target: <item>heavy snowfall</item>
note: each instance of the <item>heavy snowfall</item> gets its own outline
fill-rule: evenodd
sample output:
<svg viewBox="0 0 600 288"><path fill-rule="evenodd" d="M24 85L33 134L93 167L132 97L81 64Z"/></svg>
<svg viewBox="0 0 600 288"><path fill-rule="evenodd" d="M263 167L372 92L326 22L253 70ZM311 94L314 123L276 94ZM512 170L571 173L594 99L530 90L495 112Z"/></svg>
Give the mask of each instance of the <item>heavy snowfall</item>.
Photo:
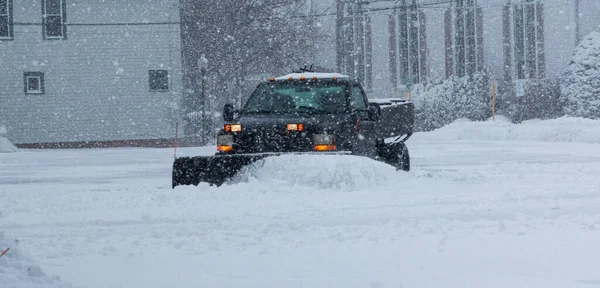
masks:
<svg viewBox="0 0 600 288"><path fill-rule="evenodd" d="M600 121L577 118L526 121L516 126L497 116L496 121L474 122L460 119L442 129L415 135L410 145L414 166L411 172L398 171L377 161L349 156L324 156L312 158L289 156L270 158L246 170L235 179L219 188L205 185L169 189L173 149L113 149L42 151L30 150L0 155L1 248L12 248L0 261L1 287L349 287L592 287L600 284L596 262L600 251ZM213 153L214 147L178 149L178 153L196 155Z"/></svg>
<svg viewBox="0 0 600 288"><path fill-rule="evenodd" d="M334 287L379 288L398 287L575 288L600 287L600 28L600 1L594 0L260 0L13 1L0 0L0 288L51 288ZM282 124L280 134L299 136L313 154L271 156L248 165L221 186L200 182L198 186L183 185L190 173L181 173L175 186L174 162L182 157L209 156L238 149L244 125L232 116L253 94L261 94L253 112L263 127L292 114L300 121ZM310 111L289 113L261 108L275 97L273 81L286 81L289 72L304 77L290 80L310 87L283 88L280 96L316 95L315 86L332 83L340 100L330 112L315 107L296 105ZM410 153L410 171L403 171L406 150L393 150L381 139L361 137L359 127L377 129L382 107L372 103L406 108L398 119L414 119L414 134L404 145ZM324 151L340 152L327 130L347 129L349 147L401 153L394 165L358 155L315 155ZM209 180L219 165L196 167L185 167ZM258 93L252 93L259 82L269 87ZM263 144L276 140L247 138Z"/></svg>

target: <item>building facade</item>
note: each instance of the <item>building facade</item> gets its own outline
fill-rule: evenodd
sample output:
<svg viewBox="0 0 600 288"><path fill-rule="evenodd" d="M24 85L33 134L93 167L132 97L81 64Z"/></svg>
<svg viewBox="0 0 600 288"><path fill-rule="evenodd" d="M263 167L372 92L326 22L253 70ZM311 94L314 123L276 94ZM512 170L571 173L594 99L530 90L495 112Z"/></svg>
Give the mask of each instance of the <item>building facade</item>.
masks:
<svg viewBox="0 0 600 288"><path fill-rule="evenodd" d="M350 1L331 1L320 6L337 5L338 11L335 16L323 15L324 29L348 31L359 31L359 36L354 36L350 54L344 52L345 57L354 58L341 63L357 63L351 67L330 62L326 64L339 71L357 76L372 74L372 79L363 79L374 84L370 97L397 97L406 93L407 84L412 84L416 92L425 84L442 80L452 76L462 76L484 69L490 72L493 78L504 85L513 86L519 81L528 81L556 79L561 76L579 39L591 32L600 30L600 22L596 19L600 12L600 1L593 0L400 0L393 2L374 2L368 6ZM335 45L322 44L320 59L327 61L327 55L339 54L339 47L346 47L349 39L341 33L342 37L338 37ZM372 32L363 36L364 29L351 24L346 18L363 19L361 25L367 25ZM370 47L357 48L361 43L369 43ZM367 65L360 65L363 61L367 59ZM371 49L371 53L360 53Z"/></svg>
<svg viewBox="0 0 600 288"><path fill-rule="evenodd" d="M140 0L132 1L112 0L94 1L72 0L0 0L0 124L7 127L7 138L22 147L49 146L84 146L95 143L146 144L158 143L162 139L174 138L182 91L180 32L178 0Z"/></svg>

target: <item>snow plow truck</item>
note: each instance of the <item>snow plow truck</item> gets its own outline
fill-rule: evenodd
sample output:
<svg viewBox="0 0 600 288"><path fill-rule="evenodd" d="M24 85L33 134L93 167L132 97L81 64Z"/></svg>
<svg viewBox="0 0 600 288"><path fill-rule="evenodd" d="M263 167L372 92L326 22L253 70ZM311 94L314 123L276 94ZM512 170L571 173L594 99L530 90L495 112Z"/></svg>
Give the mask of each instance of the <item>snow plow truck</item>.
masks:
<svg viewBox="0 0 600 288"><path fill-rule="evenodd" d="M291 74L275 78L271 78L257 86L240 109L234 109L233 104L225 104L223 111L224 124L216 136L216 153L211 156L181 157L175 159L172 174L172 187L183 185L198 185L202 183L220 186L239 172L243 168L267 157L274 157L286 154L341 154L372 158L386 163L404 171L410 171L410 156L405 143L413 133L414 117L414 106L411 101L404 99L369 99L359 80L337 73L316 73L310 70L302 69Z"/></svg>

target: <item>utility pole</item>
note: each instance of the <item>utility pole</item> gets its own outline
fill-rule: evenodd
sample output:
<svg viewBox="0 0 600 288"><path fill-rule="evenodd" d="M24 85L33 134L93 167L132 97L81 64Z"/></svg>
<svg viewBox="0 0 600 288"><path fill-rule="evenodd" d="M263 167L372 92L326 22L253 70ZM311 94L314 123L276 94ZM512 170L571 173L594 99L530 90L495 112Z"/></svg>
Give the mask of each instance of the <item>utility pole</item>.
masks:
<svg viewBox="0 0 600 288"><path fill-rule="evenodd" d="M362 0L356 0L356 14L354 23L355 39L355 71L354 75L362 81L365 81L365 35L364 31L365 19L365 14L363 10L362 4Z"/></svg>
<svg viewBox="0 0 600 288"><path fill-rule="evenodd" d="M581 39L581 35L580 18L580 0L575 0L575 36L576 46L580 44L579 43Z"/></svg>
<svg viewBox="0 0 600 288"><path fill-rule="evenodd" d="M355 51L356 53L355 44L355 37L354 20L356 12L355 5L350 4L347 8L347 12L348 16L345 17L344 26L344 39L345 53L344 57L345 61L345 69L344 73L352 77L355 77Z"/></svg>
<svg viewBox="0 0 600 288"><path fill-rule="evenodd" d="M315 0L310 0L310 6L309 17L311 17L311 26L314 32L317 30L317 19L314 15L316 14L315 7ZM316 61L316 36L312 35L311 34L312 58L313 65Z"/></svg>
<svg viewBox="0 0 600 288"><path fill-rule="evenodd" d="M345 45L344 36L344 4L341 0L336 0L336 25L335 29L336 39L336 67L338 72L342 72L344 68L344 59L345 55L344 50Z"/></svg>
<svg viewBox="0 0 600 288"><path fill-rule="evenodd" d="M208 66L208 61L204 54L201 55L197 62L200 73L201 86L200 88L201 94L200 92L201 107L200 105L201 115L200 122L201 130L201 139L202 145L206 145L208 125L209 117L207 117L207 113L206 88L206 74Z"/></svg>

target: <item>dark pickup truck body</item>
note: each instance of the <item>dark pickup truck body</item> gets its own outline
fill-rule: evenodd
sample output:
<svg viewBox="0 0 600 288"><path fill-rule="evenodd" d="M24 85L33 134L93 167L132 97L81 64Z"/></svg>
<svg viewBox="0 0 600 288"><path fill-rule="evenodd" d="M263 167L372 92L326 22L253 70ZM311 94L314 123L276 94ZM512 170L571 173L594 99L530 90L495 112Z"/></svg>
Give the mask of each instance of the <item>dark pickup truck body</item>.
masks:
<svg viewBox="0 0 600 288"><path fill-rule="evenodd" d="M359 82L341 74L307 73L295 73L260 83L241 110L234 110L232 105L226 105L223 112L225 124L217 136L217 154L210 156L182 157L176 158L173 167L173 188L180 185L197 185L204 182L220 186L244 167L266 157L276 156L284 154L344 154L362 156L382 161L407 172L410 168L410 160L405 142L413 134L414 116L414 107L412 102L399 99L385 99L369 100Z"/></svg>

